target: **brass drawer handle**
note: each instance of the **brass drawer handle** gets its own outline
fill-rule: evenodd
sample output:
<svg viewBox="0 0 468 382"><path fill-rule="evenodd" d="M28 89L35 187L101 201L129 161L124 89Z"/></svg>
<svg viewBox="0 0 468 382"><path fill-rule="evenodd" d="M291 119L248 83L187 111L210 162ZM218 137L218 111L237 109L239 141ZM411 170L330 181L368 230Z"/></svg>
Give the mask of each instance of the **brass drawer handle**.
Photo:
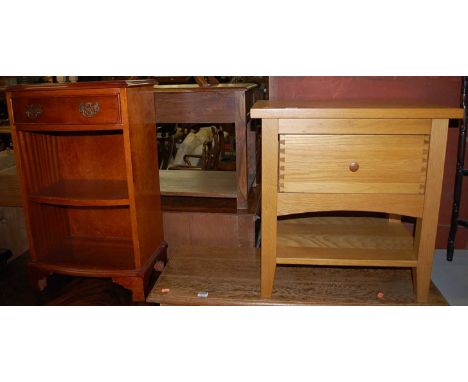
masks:
<svg viewBox="0 0 468 382"><path fill-rule="evenodd" d="M96 115L100 110L100 107L98 102L81 102L79 106L79 110L81 114L85 117L92 117Z"/></svg>
<svg viewBox="0 0 468 382"><path fill-rule="evenodd" d="M351 172L355 172L358 171L359 167L359 163L357 162L351 162L349 166L349 168Z"/></svg>
<svg viewBox="0 0 468 382"><path fill-rule="evenodd" d="M43 111L42 108L42 106L38 104L28 104L26 108L26 115L28 118L29 119L35 119L41 115Z"/></svg>

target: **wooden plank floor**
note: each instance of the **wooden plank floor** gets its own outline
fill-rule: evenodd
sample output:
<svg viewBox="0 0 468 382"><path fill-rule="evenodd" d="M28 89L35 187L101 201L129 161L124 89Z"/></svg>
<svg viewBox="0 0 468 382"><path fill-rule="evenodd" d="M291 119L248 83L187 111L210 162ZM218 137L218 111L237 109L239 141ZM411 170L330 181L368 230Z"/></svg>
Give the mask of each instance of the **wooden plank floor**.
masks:
<svg viewBox="0 0 468 382"><path fill-rule="evenodd" d="M418 305L413 294L411 274L410 268L375 268L296 266L278 266L272 299L262 299L260 295L260 264L259 251L254 249L226 248L214 248L181 246L170 250L169 262L147 298L147 302L169 305ZM432 283L428 305L447 305L447 302ZM208 297L198 297L198 292L208 292ZM376 297L379 292L385 293L383 298Z"/></svg>

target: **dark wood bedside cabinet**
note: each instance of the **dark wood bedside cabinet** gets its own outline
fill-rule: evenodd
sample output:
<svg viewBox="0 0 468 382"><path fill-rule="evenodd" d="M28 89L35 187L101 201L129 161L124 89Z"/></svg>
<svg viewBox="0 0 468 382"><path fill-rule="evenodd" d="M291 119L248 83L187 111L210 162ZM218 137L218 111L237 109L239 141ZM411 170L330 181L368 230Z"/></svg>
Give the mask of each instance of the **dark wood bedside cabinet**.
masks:
<svg viewBox="0 0 468 382"><path fill-rule="evenodd" d="M157 259L164 259L167 246L163 240L162 220L157 160L153 83L142 81L114 81L106 82L18 86L7 89L7 100L21 186L22 198L32 259L30 266L32 279L36 284L52 273L92 277L110 277L115 282L131 290L135 301L144 301L153 266Z"/></svg>

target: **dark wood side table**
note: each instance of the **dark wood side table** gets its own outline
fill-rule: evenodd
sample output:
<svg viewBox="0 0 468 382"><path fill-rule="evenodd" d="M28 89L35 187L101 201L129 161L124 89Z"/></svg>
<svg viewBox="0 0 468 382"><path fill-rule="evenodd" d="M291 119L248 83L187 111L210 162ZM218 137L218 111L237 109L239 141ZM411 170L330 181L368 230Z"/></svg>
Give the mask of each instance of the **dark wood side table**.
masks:
<svg viewBox="0 0 468 382"><path fill-rule="evenodd" d="M156 261L165 261L167 244L163 240L162 218L157 161L155 118L153 103L153 81L104 81L97 82L62 84L24 85L8 88L6 93L21 188L21 194L31 255L30 274L34 285L42 288L47 277L53 273L84 277L107 277L133 292L133 301L144 301Z"/></svg>
<svg viewBox="0 0 468 382"><path fill-rule="evenodd" d="M239 84L220 84L207 87L200 87L196 84L178 85L158 85L154 86L155 96L155 106L157 123L234 123L235 127L236 151L236 195L238 209L248 209L248 192L255 179L256 169L256 152L255 148L256 138L256 132L250 130L250 108L255 101L255 92L256 84Z"/></svg>

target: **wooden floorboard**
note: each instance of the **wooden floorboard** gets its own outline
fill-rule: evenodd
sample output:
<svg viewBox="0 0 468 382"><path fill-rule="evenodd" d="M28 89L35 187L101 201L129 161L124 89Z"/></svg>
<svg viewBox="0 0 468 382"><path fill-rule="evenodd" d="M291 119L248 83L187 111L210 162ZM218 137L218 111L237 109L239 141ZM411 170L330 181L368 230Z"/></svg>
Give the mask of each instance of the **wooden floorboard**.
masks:
<svg viewBox="0 0 468 382"><path fill-rule="evenodd" d="M410 268L370 268L303 266L277 266L272 299L260 299L260 261L258 249L215 248L181 246L173 249L167 265L148 297L147 301L164 305L418 305L413 294L411 274ZM432 283L428 305L447 305L447 302ZM199 292L208 292L208 297L198 297ZM379 292L383 292L383 298L378 297Z"/></svg>

